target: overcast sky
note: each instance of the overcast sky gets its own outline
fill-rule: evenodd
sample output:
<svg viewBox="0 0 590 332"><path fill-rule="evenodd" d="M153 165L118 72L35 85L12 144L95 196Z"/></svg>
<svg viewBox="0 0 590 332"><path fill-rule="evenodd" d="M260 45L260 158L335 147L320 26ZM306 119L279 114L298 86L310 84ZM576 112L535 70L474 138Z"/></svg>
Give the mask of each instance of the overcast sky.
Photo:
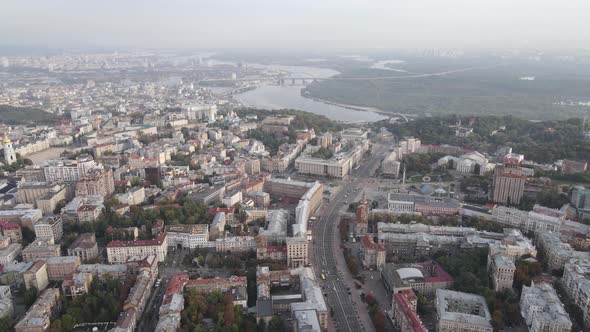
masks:
<svg viewBox="0 0 590 332"><path fill-rule="evenodd" d="M3 0L0 12L0 45L71 47L95 46L106 47L259 48L378 48L491 48L506 47L552 49L569 48L588 48L590 44L590 0L207 0L135 0Z"/></svg>

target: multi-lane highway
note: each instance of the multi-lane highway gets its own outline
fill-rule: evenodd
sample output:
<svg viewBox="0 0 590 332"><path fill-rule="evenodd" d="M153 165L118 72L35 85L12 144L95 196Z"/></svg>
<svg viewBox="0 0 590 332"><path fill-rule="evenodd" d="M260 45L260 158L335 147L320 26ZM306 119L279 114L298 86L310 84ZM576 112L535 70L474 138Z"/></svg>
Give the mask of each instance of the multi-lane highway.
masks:
<svg viewBox="0 0 590 332"><path fill-rule="evenodd" d="M382 159L384 149L375 147L372 156L366 157L362 162L358 170L351 175L349 179L343 181L339 191L332 197L330 203L321 210L322 215L314 226L313 234L313 264L319 280L323 273L326 278L323 289L329 307L333 313L332 320L336 323L336 331L373 331L372 326L362 325L358 310L367 310L363 307L356 309L351 293L350 284L343 280L348 273L343 271L346 267L339 264L336 255L342 255L336 241L339 213L348 196L353 193L355 188L362 190L362 184L375 168L377 163Z"/></svg>

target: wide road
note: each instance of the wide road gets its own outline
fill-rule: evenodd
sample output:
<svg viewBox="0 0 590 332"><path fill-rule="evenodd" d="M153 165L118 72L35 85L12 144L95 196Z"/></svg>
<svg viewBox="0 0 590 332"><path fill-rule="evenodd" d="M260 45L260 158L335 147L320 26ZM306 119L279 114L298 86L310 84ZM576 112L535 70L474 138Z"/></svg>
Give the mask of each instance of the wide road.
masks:
<svg viewBox="0 0 590 332"><path fill-rule="evenodd" d="M347 267L340 267L334 254L343 255L336 246L336 241L339 213L346 199L345 195L361 185L375 168L377 163L382 160L385 150L374 144L372 155L364 158L358 170L348 177L351 179L343 180L340 190L332 197L330 203L322 209L322 216L314 226L313 237L313 258L314 268L319 280L323 272L326 278L323 291L327 296L327 304L333 311L332 320L336 323L336 331L350 331L354 332L374 330L372 326L361 326L360 318L356 310L367 310L363 307L355 309L348 287L342 277L342 271L338 271Z"/></svg>

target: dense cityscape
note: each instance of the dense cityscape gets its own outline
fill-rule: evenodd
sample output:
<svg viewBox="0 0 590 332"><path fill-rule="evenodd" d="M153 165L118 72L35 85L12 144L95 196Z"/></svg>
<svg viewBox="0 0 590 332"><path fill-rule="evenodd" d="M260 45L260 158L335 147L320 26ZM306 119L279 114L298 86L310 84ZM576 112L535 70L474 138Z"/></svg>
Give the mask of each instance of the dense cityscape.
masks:
<svg viewBox="0 0 590 332"><path fill-rule="evenodd" d="M424 47L394 47L368 33L382 20L395 21L377 11L431 13L432 27L440 25L435 3L423 7L344 3L316 8L317 16L298 13L299 5L261 3L246 5L229 1L233 6L198 5L199 12L148 2L144 6L123 4L112 17L66 0L61 18L75 18L80 31L67 26L68 33L44 23L46 4L29 7L38 25L23 27L0 14L0 29L10 37L0 42L0 332L242 332L386 332L551 332L590 331L590 128L588 124L590 63L588 51L533 47L535 39L526 39L525 47L507 47L491 38L483 48L457 37L428 32L469 46L447 47L416 39ZM322 10L366 19L367 36L337 30L360 25L356 20L323 21ZM207 36L211 22L223 22L224 26ZM27 7L10 3L17 17ZM305 23L319 31L308 35ZM335 23L330 33L319 28ZM129 22L121 22L121 14L130 15ZM309 45L296 37L297 28ZM409 43L401 32L395 38ZM378 46L363 47L365 40ZM554 36L540 38L548 44Z"/></svg>

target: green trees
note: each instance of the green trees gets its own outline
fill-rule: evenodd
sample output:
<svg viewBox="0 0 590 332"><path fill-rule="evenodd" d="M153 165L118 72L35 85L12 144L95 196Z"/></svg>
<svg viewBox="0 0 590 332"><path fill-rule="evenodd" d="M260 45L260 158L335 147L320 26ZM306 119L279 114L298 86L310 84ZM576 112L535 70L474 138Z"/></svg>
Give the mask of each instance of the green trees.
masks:
<svg viewBox="0 0 590 332"><path fill-rule="evenodd" d="M532 277L533 278L540 275L543 271L541 264L539 262L533 261L530 262L523 259L519 259L516 263L516 268L514 276L514 286L519 292L523 286L530 286Z"/></svg>
<svg viewBox="0 0 590 332"><path fill-rule="evenodd" d="M559 159L571 159L590 160L590 146L585 139L581 126L582 121L578 119L573 119L558 121L551 121L533 122L511 116L478 116L473 124L474 134L466 138L456 137L453 129L447 126L455 123L457 116L451 115L428 118L420 118L412 122L391 124L384 122L377 124L386 127L398 137L409 136L419 137L423 144L447 144L475 150L482 152L495 153L498 146L511 146L515 152L524 154L527 159L543 163L553 162ZM467 123L470 118L462 116L462 123ZM505 130L499 129L505 126Z"/></svg>
<svg viewBox="0 0 590 332"><path fill-rule="evenodd" d="M24 301L27 308L31 306L34 303L38 296L38 290L35 286L32 287L25 291L24 296Z"/></svg>
<svg viewBox="0 0 590 332"><path fill-rule="evenodd" d="M332 158L334 154L333 153L330 149L324 147L322 147L313 153L312 152L312 157L317 158L325 159L326 160Z"/></svg>
<svg viewBox="0 0 590 332"><path fill-rule="evenodd" d="M15 330L12 327L13 323L10 317L5 317L0 319L0 331L5 331L10 332Z"/></svg>
<svg viewBox="0 0 590 332"><path fill-rule="evenodd" d="M2 118L2 122L9 125L24 125L33 124L37 125L44 124L53 124L63 118L56 115L37 108L29 107L19 107L7 105L0 105L0 118Z"/></svg>
<svg viewBox="0 0 590 332"><path fill-rule="evenodd" d="M269 322L268 327L268 332L286 332L287 330L285 322L278 316L273 316Z"/></svg>
<svg viewBox="0 0 590 332"><path fill-rule="evenodd" d="M79 323L101 322L116 321L122 309L122 303L127 296L127 292L122 286L118 280L108 278L100 279L93 279L89 292L76 298L62 298L62 302L61 311L51 325L51 330L56 332L61 331L72 331L75 325Z"/></svg>
<svg viewBox="0 0 590 332"><path fill-rule="evenodd" d="M520 318L518 301L518 297L511 289L496 293L488 287L489 281L487 271L487 249L482 249L475 250L458 253L452 255L442 252L435 255L436 261L443 266L444 269L455 278L453 289L463 292L477 294L485 297L490 311L492 314L492 323L495 329L501 330L505 324L517 322Z"/></svg>
<svg viewBox="0 0 590 332"><path fill-rule="evenodd" d="M203 319L212 319L215 331L256 331L256 325L255 318L249 315L245 316L242 311L241 307L233 305L231 293L223 293L217 290L209 293L198 292L194 289L185 294L185 308L181 315L181 330L190 332L197 331L208 331L207 327L203 323Z"/></svg>
<svg viewBox="0 0 590 332"><path fill-rule="evenodd" d="M409 154L403 156L403 162L408 172L418 173L422 174L424 173L428 173L432 171L432 164L445 155L437 153L432 153L430 154Z"/></svg>

